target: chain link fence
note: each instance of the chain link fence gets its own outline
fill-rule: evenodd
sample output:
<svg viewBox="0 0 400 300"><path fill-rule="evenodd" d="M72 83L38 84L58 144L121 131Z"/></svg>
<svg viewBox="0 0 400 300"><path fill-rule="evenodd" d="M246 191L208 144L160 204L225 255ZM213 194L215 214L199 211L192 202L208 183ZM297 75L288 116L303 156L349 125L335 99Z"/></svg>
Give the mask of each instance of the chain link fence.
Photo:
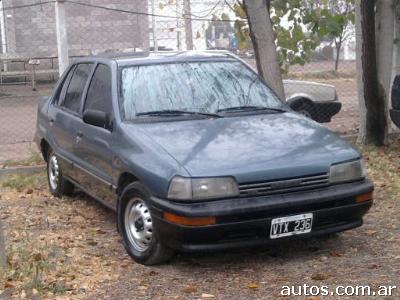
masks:
<svg viewBox="0 0 400 300"><path fill-rule="evenodd" d="M207 1L203 0L65 0L66 27L70 59L107 52L170 51L221 49L232 51L255 67L254 53L249 42L244 42L240 39L246 34L247 21L239 18L233 9L234 0ZM0 5L1 44L0 65L0 166L3 161L29 157L36 149L32 142L35 130L37 101L41 96L49 95L58 75L57 43L55 1L35 0L1 0ZM328 41L323 42L314 52L309 62L304 65L292 65L284 75L287 98L301 94L309 95L310 100L319 101L333 100L328 91L329 87L314 85L310 82L334 85L339 100L342 104L342 109L327 126L342 134L355 134L358 129L358 108L354 34L350 34L343 46L338 60L336 61L335 47ZM39 84L32 91L32 81Z"/></svg>

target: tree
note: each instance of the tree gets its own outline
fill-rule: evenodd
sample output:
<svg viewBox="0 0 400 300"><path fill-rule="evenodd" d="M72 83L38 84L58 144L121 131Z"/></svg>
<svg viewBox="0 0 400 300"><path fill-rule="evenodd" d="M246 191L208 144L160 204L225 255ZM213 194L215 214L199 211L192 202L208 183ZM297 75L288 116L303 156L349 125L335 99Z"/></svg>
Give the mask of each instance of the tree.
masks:
<svg viewBox="0 0 400 300"><path fill-rule="evenodd" d="M285 99L282 76L278 60L278 56L275 41L275 37L269 11L270 4L270 0L245 0L243 6L248 17L250 32L256 58L258 72L281 99Z"/></svg>
<svg viewBox="0 0 400 300"><path fill-rule="evenodd" d="M335 46L335 71L338 71L340 59L340 53L345 41L349 39L353 34L352 28L355 23L355 9L354 0L322 0L317 2L309 0L306 0L310 2L309 8L311 9L310 16L315 16L315 20L310 22L315 24L314 25L313 29L321 39L326 37L332 40L332 42Z"/></svg>
<svg viewBox="0 0 400 300"><path fill-rule="evenodd" d="M363 87L364 101L366 110L365 119L365 126L363 135L360 140L365 144L373 144L377 146L381 146L385 144L387 129L387 121L385 104L384 89L378 80L378 67L377 63L375 15L375 0L357 0L357 5L359 5L361 32L361 60L363 76Z"/></svg>
<svg viewBox="0 0 400 300"><path fill-rule="evenodd" d="M310 11L304 8L300 0L267 0L274 32L280 66L283 72L287 72L290 65L298 64L303 65L308 62L312 53L318 45L318 36L309 29L314 25L310 22L316 18L307 17ZM239 48L243 50L252 48L252 43L247 22L247 15L242 1L238 0L232 8L237 17L235 24L236 34L239 44ZM284 26L282 23L282 18L287 21Z"/></svg>

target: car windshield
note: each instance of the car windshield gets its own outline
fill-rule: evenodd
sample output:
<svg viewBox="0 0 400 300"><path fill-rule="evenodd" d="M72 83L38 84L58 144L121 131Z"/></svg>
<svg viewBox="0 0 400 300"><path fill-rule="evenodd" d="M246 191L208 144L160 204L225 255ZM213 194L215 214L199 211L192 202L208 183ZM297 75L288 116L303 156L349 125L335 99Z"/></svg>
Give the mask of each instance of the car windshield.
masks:
<svg viewBox="0 0 400 300"><path fill-rule="evenodd" d="M213 114L221 112L230 113L247 112L264 112L277 113L286 107L275 95L259 78L257 74L240 62L232 61L219 61L217 62L190 62L167 64L131 66L122 68L122 97L121 101L122 111L125 120L132 120L138 117L159 115L166 116L177 115L164 112L183 112L182 115L190 116L204 114ZM195 112L199 114L184 114L184 112Z"/></svg>

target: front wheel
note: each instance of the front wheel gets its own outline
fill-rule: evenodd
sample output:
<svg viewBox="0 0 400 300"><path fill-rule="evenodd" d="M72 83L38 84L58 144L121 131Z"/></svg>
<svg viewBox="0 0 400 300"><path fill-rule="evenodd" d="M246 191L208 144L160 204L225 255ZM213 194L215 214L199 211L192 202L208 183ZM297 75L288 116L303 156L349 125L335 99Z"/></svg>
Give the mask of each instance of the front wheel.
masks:
<svg viewBox="0 0 400 300"><path fill-rule="evenodd" d="M157 230L154 226L151 212L148 206L148 198L143 188L140 184L136 183L130 188L126 189L121 198L122 202L118 214L118 219L119 229L122 236L124 245L128 253L135 261L144 265L155 265L167 262L173 255L174 251L163 244L158 237Z"/></svg>
<svg viewBox="0 0 400 300"><path fill-rule="evenodd" d="M63 178L61 169L59 164L58 159L53 150L50 149L48 153L47 162L47 175L50 192L56 197L61 198L63 195L70 196L74 193L74 185L65 179Z"/></svg>

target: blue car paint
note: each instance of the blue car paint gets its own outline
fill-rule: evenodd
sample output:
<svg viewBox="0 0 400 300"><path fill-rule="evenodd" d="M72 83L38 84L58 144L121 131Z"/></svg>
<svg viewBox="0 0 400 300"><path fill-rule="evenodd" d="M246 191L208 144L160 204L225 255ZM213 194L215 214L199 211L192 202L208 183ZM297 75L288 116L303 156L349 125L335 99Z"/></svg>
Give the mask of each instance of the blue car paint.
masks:
<svg viewBox="0 0 400 300"><path fill-rule="evenodd" d="M232 115L219 119L193 119L173 121L124 122L121 118L118 102L119 88L119 68L137 64L172 63L182 61L200 61L233 60L225 55L213 54L204 55L168 55L157 58L126 58L122 59L92 58L81 59L76 62L89 62L106 64L111 67L113 82L112 86L114 115L113 128L111 132L101 128L84 129L85 134L93 135L98 130L104 131L98 137L95 148L83 153L80 160L86 163L80 166L99 180L92 191L101 190L99 186L117 189L122 174L128 173L133 175L145 185L155 197L166 198L170 181L174 176L199 177L234 176L239 183L255 182L329 172L329 167L333 164L360 158L359 152L340 138L322 126L293 112L249 115ZM74 169L79 165L79 161L65 149L55 139L49 124L52 112L52 96L46 101L42 102L39 108L36 141L40 142L46 140L57 154L67 158L68 165ZM110 168L99 168L95 165L100 159L105 160L109 154ZM104 203L115 210L117 198L115 194L114 204L108 200ZM91 126L81 121L72 126ZM73 128L73 135L82 128ZM108 149L102 149L102 145L107 145ZM80 115L73 118L81 118L83 106Z"/></svg>

